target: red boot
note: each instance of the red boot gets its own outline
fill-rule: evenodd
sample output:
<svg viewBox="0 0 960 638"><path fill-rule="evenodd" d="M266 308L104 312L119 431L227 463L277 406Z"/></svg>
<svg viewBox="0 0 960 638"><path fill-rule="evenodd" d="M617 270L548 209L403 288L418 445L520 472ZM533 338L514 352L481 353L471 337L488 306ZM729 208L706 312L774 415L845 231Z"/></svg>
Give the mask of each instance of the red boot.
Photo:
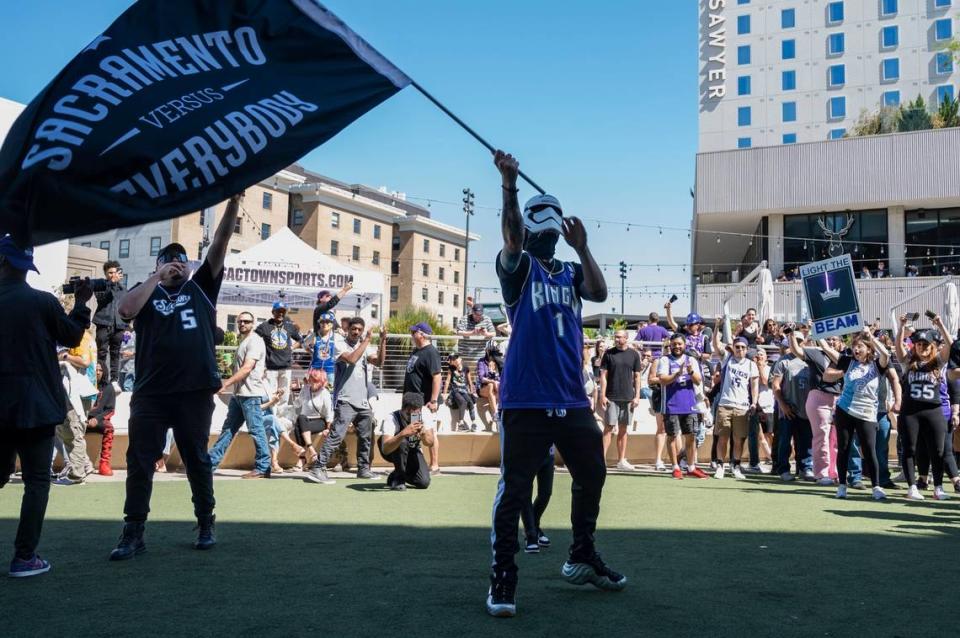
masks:
<svg viewBox="0 0 960 638"><path fill-rule="evenodd" d="M102 440L98 474L105 476L112 476L113 472L111 466L112 449L114 437L114 432L112 427L103 433Z"/></svg>

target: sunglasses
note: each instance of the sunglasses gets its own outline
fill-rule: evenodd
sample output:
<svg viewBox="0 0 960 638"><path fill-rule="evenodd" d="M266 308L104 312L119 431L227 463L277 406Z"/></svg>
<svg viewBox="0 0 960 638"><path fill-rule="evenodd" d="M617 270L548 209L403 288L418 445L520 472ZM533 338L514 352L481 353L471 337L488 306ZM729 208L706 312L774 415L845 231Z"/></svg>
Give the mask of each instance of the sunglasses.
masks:
<svg viewBox="0 0 960 638"><path fill-rule="evenodd" d="M186 254L182 253L172 254L162 255L157 258L157 264L163 264L175 262L182 263L187 263L188 259Z"/></svg>
<svg viewBox="0 0 960 638"><path fill-rule="evenodd" d="M253 320L237 320L237 323L242 325L245 324L250 324L254 323Z"/></svg>
<svg viewBox="0 0 960 638"><path fill-rule="evenodd" d="M733 346L733 348L738 350L743 349L747 349L747 346L745 345L737 345Z"/></svg>

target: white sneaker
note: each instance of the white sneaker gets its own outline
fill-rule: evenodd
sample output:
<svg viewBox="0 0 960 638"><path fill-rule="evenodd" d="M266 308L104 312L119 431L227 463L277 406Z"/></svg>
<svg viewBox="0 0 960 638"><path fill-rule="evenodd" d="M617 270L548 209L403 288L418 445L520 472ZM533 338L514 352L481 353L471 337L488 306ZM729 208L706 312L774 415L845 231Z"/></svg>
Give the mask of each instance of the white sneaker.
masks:
<svg viewBox="0 0 960 638"><path fill-rule="evenodd" d="M625 471L634 471L635 467L629 463L625 458L617 463L616 467L620 470Z"/></svg>
<svg viewBox="0 0 960 638"><path fill-rule="evenodd" d="M714 479L723 479L725 472L725 468L723 464L717 464L717 466L714 475Z"/></svg>
<svg viewBox="0 0 960 638"><path fill-rule="evenodd" d="M660 472L662 472L666 470L665 464L661 461L658 460L655 465L655 471Z"/></svg>
<svg viewBox="0 0 960 638"><path fill-rule="evenodd" d="M689 467L687 462L685 459L681 459L679 465L680 465L680 469L685 472L689 470Z"/></svg>
<svg viewBox="0 0 960 638"><path fill-rule="evenodd" d="M710 464L710 469L712 470L716 470L718 465L716 462L717 461L711 461Z"/></svg>
<svg viewBox="0 0 960 638"><path fill-rule="evenodd" d="M949 495L943 490L942 486L938 486L934 488L934 493L933 495L935 499L940 501L944 501L949 499Z"/></svg>
<svg viewBox="0 0 960 638"><path fill-rule="evenodd" d="M732 474L735 479L740 480L744 480L745 476L741 470L740 466L734 466Z"/></svg>
<svg viewBox="0 0 960 638"><path fill-rule="evenodd" d="M925 500L923 496L920 492L916 485L911 485L908 490L906 495L906 499L911 500L920 501Z"/></svg>
<svg viewBox="0 0 960 638"><path fill-rule="evenodd" d="M782 473L781 472L780 479L785 482L790 482L794 480L794 477L791 472L787 471Z"/></svg>
<svg viewBox="0 0 960 638"><path fill-rule="evenodd" d="M772 465L766 465L762 464L758 467L760 467L760 473L763 474L769 474L771 473L773 468Z"/></svg>
<svg viewBox="0 0 960 638"><path fill-rule="evenodd" d="M834 480L828 477L821 477L817 482L818 485L823 486L832 486L835 484Z"/></svg>
<svg viewBox="0 0 960 638"><path fill-rule="evenodd" d="M748 473L762 474L762 469L760 465L750 465L747 470Z"/></svg>
<svg viewBox="0 0 960 638"><path fill-rule="evenodd" d="M847 499L847 485L839 485L835 496L839 499Z"/></svg>
<svg viewBox="0 0 960 638"><path fill-rule="evenodd" d="M886 494L882 487L876 486L878 487L873 487L872 494L873 500L886 500Z"/></svg>
<svg viewBox="0 0 960 638"><path fill-rule="evenodd" d="M803 479L807 481L814 481L815 479L815 475L812 469L807 469L803 471Z"/></svg>

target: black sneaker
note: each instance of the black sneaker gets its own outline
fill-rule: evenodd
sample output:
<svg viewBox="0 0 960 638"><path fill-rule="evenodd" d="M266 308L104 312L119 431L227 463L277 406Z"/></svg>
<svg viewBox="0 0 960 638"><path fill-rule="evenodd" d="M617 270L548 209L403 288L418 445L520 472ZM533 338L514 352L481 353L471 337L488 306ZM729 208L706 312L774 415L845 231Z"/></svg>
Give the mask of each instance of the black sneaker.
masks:
<svg viewBox="0 0 960 638"><path fill-rule="evenodd" d="M916 486L920 491L924 491L928 489L928 482L926 478L918 478L916 482Z"/></svg>
<svg viewBox="0 0 960 638"><path fill-rule="evenodd" d="M143 522L129 522L124 524L123 530L117 546L110 554L109 560L114 561L127 560L146 551L146 547L143 538L145 526Z"/></svg>
<svg viewBox="0 0 960 638"><path fill-rule="evenodd" d="M574 585L592 584L599 589L609 591L620 591L626 586L627 578L606 566L599 554L595 553L589 560L578 561L570 559L563 564L561 574L566 581Z"/></svg>
<svg viewBox="0 0 960 638"><path fill-rule="evenodd" d="M894 482L890 480L889 480L882 483L881 487L885 489L899 489L899 486Z"/></svg>
<svg viewBox="0 0 960 638"><path fill-rule="evenodd" d="M405 491L408 487L403 483L387 483L386 488L392 491Z"/></svg>
<svg viewBox="0 0 960 638"><path fill-rule="evenodd" d="M546 536L542 530L538 530L538 543L541 548L550 548L551 544L550 538Z"/></svg>
<svg viewBox="0 0 960 638"><path fill-rule="evenodd" d="M209 519L198 521L198 536L193 549L202 550L207 550L211 549L215 546L216 542L214 530L215 524L215 516L210 516Z"/></svg>
<svg viewBox="0 0 960 638"><path fill-rule="evenodd" d="M495 575L491 575L490 581L491 583L486 601L486 607L489 614L495 617L505 618L514 617L516 614L516 580L508 578L505 573L499 577Z"/></svg>
<svg viewBox="0 0 960 638"><path fill-rule="evenodd" d="M527 539L524 550L528 554L538 554L540 551L540 546L536 539L531 540Z"/></svg>
<svg viewBox="0 0 960 638"><path fill-rule="evenodd" d="M335 484L334 480L329 478L326 468L317 466L315 466L306 473L304 480L310 482L321 484Z"/></svg>

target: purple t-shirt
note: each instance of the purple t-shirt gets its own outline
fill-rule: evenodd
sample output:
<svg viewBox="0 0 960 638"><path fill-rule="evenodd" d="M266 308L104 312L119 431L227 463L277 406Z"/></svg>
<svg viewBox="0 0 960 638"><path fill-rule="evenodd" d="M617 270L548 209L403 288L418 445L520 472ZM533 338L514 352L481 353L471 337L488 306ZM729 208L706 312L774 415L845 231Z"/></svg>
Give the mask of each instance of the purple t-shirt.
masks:
<svg viewBox="0 0 960 638"><path fill-rule="evenodd" d="M649 324L636 333L635 341L644 342L657 342L657 346L651 346L652 353L654 357L660 357L662 350L659 344L665 339L669 338L672 334L670 331L658 324Z"/></svg>
<svg viewBox="0 0 960 638"><path fill-rule="evenodd" d="M696 395L692 377L685 373L678 375L674 381L663 388L664 414L671 415L683 415L695 413ZM676 359L670 355L661 357L658 362L658 375L673 374L682 368L686 368L687 364L692 364L695 370L699 370L699 362L685 354Z"/></svg>

